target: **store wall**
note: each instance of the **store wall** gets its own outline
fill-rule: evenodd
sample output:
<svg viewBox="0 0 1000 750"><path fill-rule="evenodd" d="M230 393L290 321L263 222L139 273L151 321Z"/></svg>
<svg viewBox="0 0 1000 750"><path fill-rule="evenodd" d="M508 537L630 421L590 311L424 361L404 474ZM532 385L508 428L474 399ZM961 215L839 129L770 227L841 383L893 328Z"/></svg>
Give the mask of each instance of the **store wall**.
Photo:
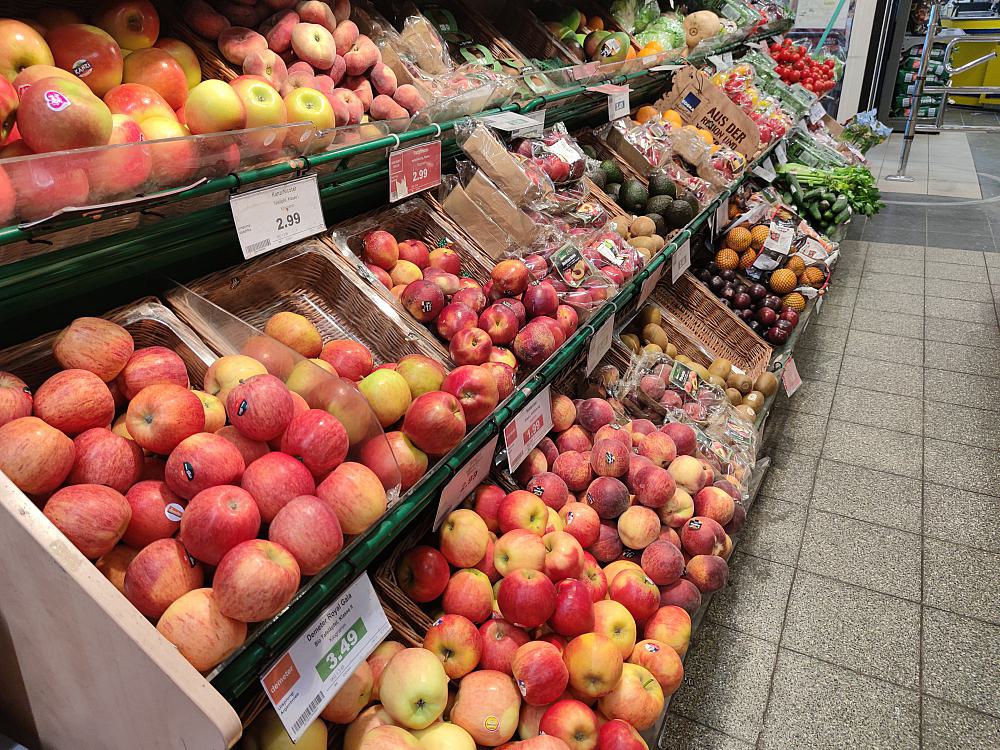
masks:
<svg viewBox="0 0 1000 750"><path fill-rule="evenodd" d="M850 33L847 59L841 97L836 119L842 121L858 112L872 33L872 26L877 0L854 0L854 13L850 23Z"/></svg>

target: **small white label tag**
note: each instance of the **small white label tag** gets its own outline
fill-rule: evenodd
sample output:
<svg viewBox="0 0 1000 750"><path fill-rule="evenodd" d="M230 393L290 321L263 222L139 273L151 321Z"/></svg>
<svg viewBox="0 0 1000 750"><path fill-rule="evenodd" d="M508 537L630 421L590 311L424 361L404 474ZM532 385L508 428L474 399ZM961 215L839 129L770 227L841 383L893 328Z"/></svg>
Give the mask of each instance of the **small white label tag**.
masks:
<svg viewBox="0 0 1000 750"><path fill-rule="evenodd" d="M809 111L809 121L814 124L822 120L826 113L825 109L819 101L814 102Z"/></svg>
<svg viewBox="0 0 1000 750"><path fill-rule="evenodd" d="M591 339L587 360L586 373L588 376L594 370L600 361L610 348L614 331L615 317L613 314L596 332Z"/></svg>
<svg viewBox="0 0 1000 750"><path fill-rule="evenodd" d="M775 148L775 154L779 164L783 165L787 163L787 147L784 140L780 140Z"/></svg>
<svg viewBox="0 0 1000 750"><path fill-rule="evenodd" d="M802 384L802 381L793 358L789 356L782 370L782 383L788 396L792 397Z"/></svg>
<svg viewBox="0 0 1000 750"><path fill-rule="evenodd" d="M640 289L639 304L640 308L651 294L662 277L665 269L665 265L661 265L645 279Z"/></svg>
<svg viewBox="0 0 1000 750"><path fill-rule="evenodd" d="M690 266L690 239L687 239L684 243L673 255L671 259L671 282L675 283Z"/></svg>
<svg viewBox="0 0 1000 750"><path fill-rule="evenodd" d="M292 645L260 678L264 690L292 741L296 742L357 668L385 638L392 631L367 574L363 573L307 627Z"/></svg>
<svg viewBox="0 0 1000 750"><path fill-rule="evenodd" d="M230 205L243 255L247 260L324 231L326 227L319 196L317 175L311 174L294 180L231 196Z"/></svg>
<svg viewBox="0 0 1000 750"><path fill-rule="evenodd" d="M544 110L541 110L541 121L536 117L513 112L503 112L481 117L482 121L496 129L508 132L512 138L524 138L541 136L544 129Z"/></svg>
<svg viewBox="0 0 1000 750"><path fill-rule="evenodd" d="M773 182L777 177L772 160L771 160L770 156L754 168L754 173L759 177L769 184Z"/></svg>
<svg viewBox="0 0 1000 750"><path fill-rule="evenodd" d="M507 453L508 467L512 473L552 428L550 385L543 390L530 401L523 408L505 427L503 432Z"/></svg>
<svg viewBox="0 0 1000 750"><path fill-rule="evenodd" d="M715 235L718 235L728 223L729 207L729 198L727 197L716 210L714 218L714 229Z"/></svg>
<svg viewBox="0 0 1000 750"><path fill-rule="evenodd" d="M457 507L469 494L472 490L486 479L490 472L500 435L496 435L481 448L459 471L445 486L441 491L438 508L433 528L435 532L449 513Z"/></svg>

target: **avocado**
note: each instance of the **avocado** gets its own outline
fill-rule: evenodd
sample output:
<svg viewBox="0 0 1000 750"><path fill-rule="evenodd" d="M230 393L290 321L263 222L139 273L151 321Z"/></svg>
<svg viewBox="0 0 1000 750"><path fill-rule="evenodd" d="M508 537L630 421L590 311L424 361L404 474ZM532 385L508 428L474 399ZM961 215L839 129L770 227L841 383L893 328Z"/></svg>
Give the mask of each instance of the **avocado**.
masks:
<svg viewBox="0 0 1000 750"><path fill-rule="evenodd" d="M622 184L620 195L619 205L623 208L633 213L638 213L644 211L649 196L646 188L639 180L633 179L627 179Z"/></svg>
<svg viewBox="0 0 1000 750"><path fill-rule="evenodd" d="M621 183L607 183L604 188L604 191L617 203L620 195L620 191L622 186Z"/></svg>
<svg viewBox="0 0 1000 750"><path fill-rule="evenodd" d="M592 180L597 187L603 190L607 183L607 176L601 169L589 171L587 176Z"/></svg>
<svg viewBox="0 0 1000 750"><path fill-rule="evenodd" d="M601 47L601 44L605 37L609 36L610 32L602 30L597 30L591 32L587 35L583 44L584 54L588 60L594 60L598 59L598 54Z"/></svg>
<svg viewBox="0 0 1000 750"><path fill-rule="evenodd" d="M664 174L652 174L649 179L649 190L651 196L665 196L676 197L676 188L675 184L671 178Z"/></svg>
<svg viewBox="0 0 1000 750"><path fill-rule="evenodd" d="M628 34L624 32L612 32L603 38L597 51L597 55L590 59L597 60L603 63L616 62L620 62L625 60L631 48L631 43Z"/></svg>
<svg viewBox="0 0 1000 750"><path fill-rule="evenodd" d="M610 159L608 159L601 162L601 169L606 175L608 182L613 182L622 183L625 179L623 172L617 163Z"/></svg>
<svg viewBox="0 0 1000 750"><path fill-rule="evenodd" d="M694 193L688 190L684 190L681 194L677 196L680 199L687 201L691 207L695 215L700 212L701 208L700 203Z"/></svg>
<svg viewBox="0 0 1000 750"><path fill-rule="evenodd" d="M665 216L670 204L675 200L673 196L665 195L653 195L647 202L645 208L645 213L650 214L657 214Z"/></svg>
<svg viewBox="0 0 1000 750"><path fill-rule="evenodd" d="M597 154L596 150L593 146L588 144L584 144L581 148L584 153L589 157L593 159L597 159Z"/></svg>
<svg viewBox="0 0 1000 750"><path fill-rule="evenodd" d="M657 213L647 213L645 216L654 222L655 229L655 233L662 236L666 234L666 223L663 216Z"/></svg>
<svg viewBox="0 0 1000 750"><path fill-rule="evenodd" d="M696 214L692 209L689 203L684 200L678 199L672 201L670 205L664 214L664 220L671 229L680 229L690 222Z"/></svg>

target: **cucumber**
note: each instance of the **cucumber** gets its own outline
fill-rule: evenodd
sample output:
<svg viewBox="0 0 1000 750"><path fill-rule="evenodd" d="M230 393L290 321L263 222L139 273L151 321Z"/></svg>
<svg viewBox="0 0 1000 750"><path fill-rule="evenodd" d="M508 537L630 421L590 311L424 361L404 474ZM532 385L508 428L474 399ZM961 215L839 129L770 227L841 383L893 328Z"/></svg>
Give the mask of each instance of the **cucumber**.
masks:
<svg viewBox="0 0 1000 750"><path fill-rule="evenodd" d="M822 198L832 204L836 201L836 196L833 192L829 191L824 191Z"/></svg>
<svg viewBox="0 0 1000 750"><path fill-rule="evenodd" d="M831 210L827 210L822 213L822 217L826 222L830 222L834 218L834 214Z"/></svg>
<svg viewBox="0 0 1000 750"><path fill-rule="evenodd" d="M813 188L804 194L803 198L808 201L819 198L823 192L823 188Z"/></svg>
<svg viewBox="0 0 1000 750"><path fill-rule="evenodd" d="M844 210L844 208L848 207L849 203L847 198L843 196L839 196L830 209L836 214L837 214Z"/></svg>
<svg viewBox="0 0 1000 750"><path fill-rule="evenodd" d="M809 213L815 221L820 221L822 217L819 209L817 205L813 204L808 207Z"/></svg>
<svg viewBox="0 0 1000 750"><path fill-rule="evenodd" d="M850 206L848 205L835 215L833 219L834 224L839 225L844 223L849 220L852 214Z"/></svg>

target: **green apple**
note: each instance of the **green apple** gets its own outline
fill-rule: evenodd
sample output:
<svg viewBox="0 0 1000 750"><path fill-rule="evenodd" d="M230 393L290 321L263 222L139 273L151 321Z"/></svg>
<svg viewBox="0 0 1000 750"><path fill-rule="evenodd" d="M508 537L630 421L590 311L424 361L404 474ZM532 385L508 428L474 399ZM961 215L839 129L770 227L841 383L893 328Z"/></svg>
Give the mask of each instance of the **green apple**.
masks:
<svg viewBox="0 0 1000 750"><path fill-rule="evenodd" d="M302 87L289 92L284 98L288 122L311 122L319 130L326 130L335 127L335 119L333 107L325 96L317 90L307 87Z"/></svg>
<svg viewBox="0 0 1000 750"><path fill-rule="evenodd" d="M205 80L190 90L185 106L186 124L191 133L196 135L244 129L247 123L247 115L244 103L238 94L228 83L218 80Z"/></svg>
<svg viewBox="0 0 1000 750"><path fill-rule="evenodd" d="M246 111L246 128L252 128L273 125L284 125L287 120L286 106L283 100L275 88L268 83L255 77L247 76L241 76L230 83L230 85L242 101Z"/></svg>
<svg viewBox="0 0 1000 750"><path fill-rule="evenodd" d="M425 729L442 715L448 700L448 677L441 662L435 654L423 648L408 648L396 654L384 669L380 680L380 697L384 707L394 721L409 729Z"/></svg>
<svg viewBox="0 0 1000 750"><path fill-rule="evenodd" d="M10 82L25 68L35 64L54 65L53 55L48 45L40 34L33 28L22 22L12 19L1 19L0 24L0 74Z"/></svg>

